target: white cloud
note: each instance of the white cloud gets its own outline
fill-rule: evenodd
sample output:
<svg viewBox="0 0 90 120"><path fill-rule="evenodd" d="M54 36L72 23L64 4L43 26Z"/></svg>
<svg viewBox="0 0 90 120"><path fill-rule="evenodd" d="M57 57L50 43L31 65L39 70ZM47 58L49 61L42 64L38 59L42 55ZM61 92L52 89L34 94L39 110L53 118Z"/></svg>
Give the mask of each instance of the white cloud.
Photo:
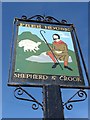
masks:
<svg viewBox="0 0 90 120"><path fill-rule="evenodd" d="M59 33L60 37L65 38L70 38L70 36L65 33Z"/></svg>

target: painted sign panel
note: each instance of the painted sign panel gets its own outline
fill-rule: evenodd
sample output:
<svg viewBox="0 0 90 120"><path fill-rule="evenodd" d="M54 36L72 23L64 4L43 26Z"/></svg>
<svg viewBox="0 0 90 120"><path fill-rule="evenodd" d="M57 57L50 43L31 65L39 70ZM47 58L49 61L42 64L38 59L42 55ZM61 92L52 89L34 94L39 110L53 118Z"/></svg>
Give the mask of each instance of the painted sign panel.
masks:
<svg viewBox="0 0 90 120"><path fill-rule="evenodd" d="M15 43L15 47L13 63L13 67L11 79L9 82L9 84L20 85L32 85L37 86L50 85L54 84L55 85L59 85L64 87L66 86L70 86L74 87L79 86L84 86L84 82L81 67L79 61L79 56L78 58L77 50L71 28L63 27L52 25L35 24L31 24L19 23L18 27L17 36Z"/></svg>

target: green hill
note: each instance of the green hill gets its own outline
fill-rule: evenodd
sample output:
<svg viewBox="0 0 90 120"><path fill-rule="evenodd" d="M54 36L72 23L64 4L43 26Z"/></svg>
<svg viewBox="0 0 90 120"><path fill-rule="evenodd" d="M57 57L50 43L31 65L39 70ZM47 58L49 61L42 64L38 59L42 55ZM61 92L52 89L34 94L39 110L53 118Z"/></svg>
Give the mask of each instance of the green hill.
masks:
<svg viewBox="0 0 90 120"><path fill-rule="evenodd" d="M42 42L42 41L37 35L33 34L30 32L24 32L19 35L18 36L17 40L18 38L18 42L24 39L30 39L34 41L35 42Z"/></svg>
<svg viewBox="0 0 90 120"><path fill-rule="evenodd" d="M70 56L72 57L72 61L74 62L70 63L69 62L69 66L74 70L72 71L70 71L65 69L62 71L59 66L55 69L52 69L52 67L53 63L41 63L26 61L25 59L33 55L37 55L36 56L41 54L41 53L49 50L48 46L46 45L44 41L40 39L37 35L33 34L30 32L23 32L22 34L18 35L17 39L16 48L16 57L15 68L15 72L31 73L45 74L49 74L64 75L64 74L68 76L69 75L76 76L74 75L79 75L77 65L76 56L75 58L75 53L73 51L69 50L68 49L69 55ZM23 48L18 47L18 43L22 40L24 39L29 39L34 41L35 42L41 42L41 45L38 47L40 48L36 53L32 52L24 52ZM63 63L61 63L61 64L63 68ZM51 45L50 43L49 45Z"/></svg>
<svg viewBox="0 0 90 120"><path fill-rule="evenodd" d="M22 34L18 35L17 40L17 44L16 51L18 51L17 54L19 53L19 56L21 52L21 54L24 53L26 58L27 57L28 57L32 55L38 55L43 52L46 51L50 50L49 49L48 47L43 40L40 39L37 35L33 34L30 32L23 32ZM39 49L36 53L32 52L24 52L23 49L24 48L20 48L19 49L18 44L21 40L25 40L23 39L29 39L35 42L41 42L41 45L39 46L40 50Z"/></svg>

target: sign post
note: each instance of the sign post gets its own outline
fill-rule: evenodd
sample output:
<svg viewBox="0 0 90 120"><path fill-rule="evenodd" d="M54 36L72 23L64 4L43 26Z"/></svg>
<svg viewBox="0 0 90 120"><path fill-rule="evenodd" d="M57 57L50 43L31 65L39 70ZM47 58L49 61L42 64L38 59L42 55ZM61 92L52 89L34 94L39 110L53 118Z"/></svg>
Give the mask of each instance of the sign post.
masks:
<svg viewBox="0 0 90 120"><path fill-rule="evenodd" d="M39 106L41 106L43 110L44 114L44 118L62 118L62 120L64 120L64 114L63 107L66 106L66 108L70 110L72 109L72 105L71 104L68 106L69 103L74 102L83 101L87 98L87 94L82 90L80 90L76 93L65 103L62 102L61 88L65 88L84 89L90 89L90 83L87 70L85 64L80 46L77 37L75 29L73 24L68 24L66 20L59 21L53 17L49 16L45 17L46 16L37 15L30 18L25 17L27 16L22 16L22 18L15 18L14 21L14 26L16 29L14 28L13 37L12 50L10 65L9 76L8 85L11 86L17 86L20 88L16 88L14 92L14 95L17 99L29 101L34 103L31 107L35 110L37 110ZM43 91L43 105L36 100L36 99L21 87L29 87L42 87ZM23 93L27 94L30 98L31 99L21 98L22 97L20 96L24 94ZM81 98L83 99L80 100L71 100L77 95ZM82 71L86 71L84 76ZM85 74L86 76L87 80L85 79ZM36 104L38 105L36 108ZM17 96L16 94L17 91Z"/></svg>
<svg viewBox="0 0 90 120"><path fill-rule="evenodd" d="M64 113L62 99L61 91L59 87L60 86L51 85L49 86L44 86L43 89L43 99L44 113L44 118L61 118L59 119L64 120Z"/></svg>

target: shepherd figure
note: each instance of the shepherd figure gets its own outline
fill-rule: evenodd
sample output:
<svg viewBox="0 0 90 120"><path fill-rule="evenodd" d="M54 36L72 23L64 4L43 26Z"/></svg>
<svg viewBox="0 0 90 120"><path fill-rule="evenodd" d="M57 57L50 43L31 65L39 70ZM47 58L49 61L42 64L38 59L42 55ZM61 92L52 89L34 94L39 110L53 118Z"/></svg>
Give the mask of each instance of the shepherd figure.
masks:
<svg viewBox="0 0 90 120"><path fill-rule="evenodd" d="M52 43L52 47L50 46L51 49L58 60L63 61L64 61L64 68L68 69L72 71L72 70L68 65L68 60L69 56L68 51L68 47L66 43L61 40L59 35L57 34L53 34L52 38L53 36L53 41L55 42ZM45 54L49 55L49 57L53 60L54 64L52 67L52 68L56 68L56 66L60 63L57 63L57 62L51 51L49 51Z"/></svg>

